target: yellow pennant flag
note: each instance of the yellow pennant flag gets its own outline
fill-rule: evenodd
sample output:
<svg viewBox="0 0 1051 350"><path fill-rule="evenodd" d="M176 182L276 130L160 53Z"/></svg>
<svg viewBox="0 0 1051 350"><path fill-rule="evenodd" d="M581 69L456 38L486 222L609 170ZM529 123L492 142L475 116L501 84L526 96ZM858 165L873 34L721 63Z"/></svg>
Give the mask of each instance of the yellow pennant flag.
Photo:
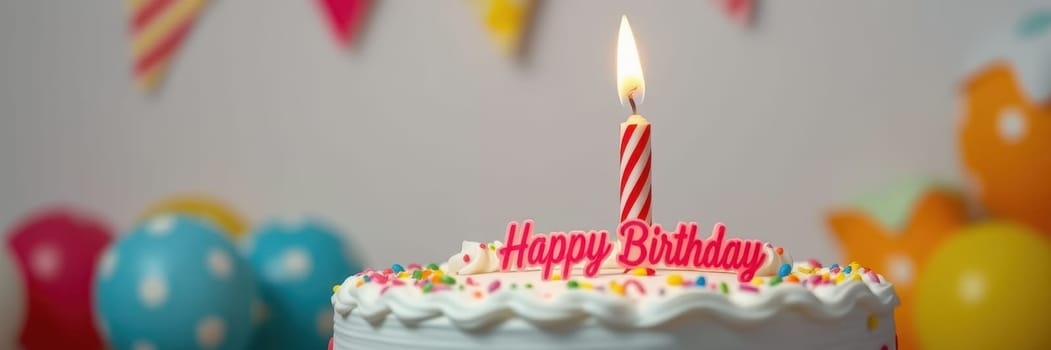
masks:
<svg viewBox="0 0 1051 350"><path fill-rule="evenodd" d="M467 0L475 8L490 36L502 51L510 55L517 55L520 49L522 40L528 28L535 0Z"/></svg>
<svg viewBox="0 0 1051 350"><path fill-rule="evenodd" d="M208 0L127 0L129 11L129 30L132 42L131 47L133 62L133 74L138 84L144 89L151 90L157 86L164 74L172 58L179 48Z"/></svg>

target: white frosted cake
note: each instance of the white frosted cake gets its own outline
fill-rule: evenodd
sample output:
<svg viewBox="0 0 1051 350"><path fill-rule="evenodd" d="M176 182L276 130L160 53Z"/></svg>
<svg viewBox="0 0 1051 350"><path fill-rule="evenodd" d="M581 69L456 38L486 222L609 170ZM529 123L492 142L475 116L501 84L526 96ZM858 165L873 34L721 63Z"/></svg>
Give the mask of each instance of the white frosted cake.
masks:
<svg viewBox="0 0 1051 350"><path fill-rule="evenodd" d="M548 279L541 278L545 271L537 266L513 271L502 265L504 243L488 243L464 242L461 251L443 264L395 266L382 270L367 270L346 279L336 290L331 300L335 311L334 349L605 349L842 349L897 350L893 312L899 301L892 286L880 275L856 263L823 266L815 261L794 264L782 248L763 243L761 260L754 265L754 276L743 280L741 273L691 269L663 264L626 269L614 253L595 263L599 271L588 278L581 267L569 265L570 279L548 271ZM692 249L680 244L677 250L669 244L667 253L688 256ZM622 240L609 243L614 252L623 252ZM701 242L693 252L696 260L701 261Z"/></svg>

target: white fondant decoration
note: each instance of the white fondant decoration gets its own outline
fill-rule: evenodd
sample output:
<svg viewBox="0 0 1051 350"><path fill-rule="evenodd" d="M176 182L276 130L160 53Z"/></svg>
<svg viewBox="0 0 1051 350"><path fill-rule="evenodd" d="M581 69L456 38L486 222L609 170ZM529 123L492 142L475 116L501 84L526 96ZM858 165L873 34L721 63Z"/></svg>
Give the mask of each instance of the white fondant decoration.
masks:
<svg viewBox="0 0 1051 350"><path fill-rule="evenodd" d="M499 241L492 243L493 247L491 250L489 244L469 241L464 241L461 248L461 252L452 256L448 259L446 267L448 271L458 274L463 275L483 273L499 271L500 267L500 258L497 251L504 245Z"/></svg>
<svg viewBox="0 0 1051 350"><path fill-rule="evenodd" d="M993 35L974 52L964 65L964 76L967 81L991 64L999 62L1007 63L1012 69L1025 96L1035 103L1047 102L1051 97L1051 9L1028 13L1018 22Z"/></svg>

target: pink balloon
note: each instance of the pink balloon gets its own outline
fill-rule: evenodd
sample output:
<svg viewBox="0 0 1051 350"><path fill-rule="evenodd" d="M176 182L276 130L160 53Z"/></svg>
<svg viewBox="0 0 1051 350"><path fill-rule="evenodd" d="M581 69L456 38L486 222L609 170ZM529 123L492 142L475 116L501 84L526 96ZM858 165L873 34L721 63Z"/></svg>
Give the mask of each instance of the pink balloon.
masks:
<svg viewBox="0 0 1051 350"><path fill-rule="evenodd" d="M33 213L22 220L7 236L7 244L13 252L26 287L28 304L28 314L20 336L20 342L26 350L75 348L80 349L103 349L104 342L95 327L92 300L92 284L98 259L111 240L112 236L110 229L98 220L64 208L59 208Z"/></svg>

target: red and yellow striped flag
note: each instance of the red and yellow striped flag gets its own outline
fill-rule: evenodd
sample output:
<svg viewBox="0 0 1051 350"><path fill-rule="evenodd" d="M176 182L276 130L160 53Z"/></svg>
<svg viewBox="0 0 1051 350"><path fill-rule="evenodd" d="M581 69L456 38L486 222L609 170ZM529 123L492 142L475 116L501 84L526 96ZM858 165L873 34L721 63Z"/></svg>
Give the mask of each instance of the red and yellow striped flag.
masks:
<svg viewBox="0 0 1051 350"><path fill-rule="evenodd" d="M130 12L129 30L132 38L133 76L142 89L153 90L161 80L174 54L178 49L204 6L208 0L127 0Z"/></svg>

